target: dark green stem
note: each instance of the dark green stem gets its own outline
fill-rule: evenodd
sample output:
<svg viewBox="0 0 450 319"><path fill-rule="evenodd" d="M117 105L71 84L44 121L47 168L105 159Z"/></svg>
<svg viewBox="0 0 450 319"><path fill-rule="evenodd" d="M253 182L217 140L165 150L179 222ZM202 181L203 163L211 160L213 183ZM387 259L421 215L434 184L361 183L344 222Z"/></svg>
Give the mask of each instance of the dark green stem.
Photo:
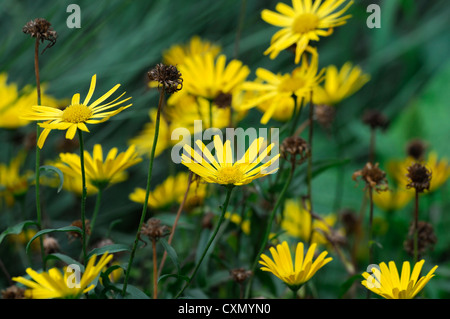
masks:
<svg viewBox="0 0 450 319"><path fill-rule="evenodd" d="M35 192L36 206L38 229L42 231L42 216L41 212L40 189L40 148L36 145L36 151L35 174ZM36 82L37 98L37 104L41 106L41 91L40 86L39 63L39 38L36 38L35 44L34 61ZM43 268L44 272L46 270L45 253L43 243L43 239L41 235L39 238ZM40 128L39 123L36 126L36 138L39 138L40 134Z"/></svg>
<svg viewBox="0 0 450 319"><path fill-rule="evenodd" d="M210 247L216 236L225 217L225 215L229 202L234 185L233 186L232 184L227 186L227 192L225 201L222 207L222 211L218 221L216 227L203 252L200 259L197 263L192 274L185 285L176 296L175 299L177 299L191 283L203 261Z"/></svg>
<svg viewBox="0 0 450 319"><path fill-rule="evenodd" d="M307 184L308 192L307 196L309 201L311 218L310 219L310 232L308 242L310 245L313 235L313 220L314 222L313 214L314 210L313 209L312 186L312 172L313 166L312 162L313 148L313 131L314 123L313 119L314 111L313 97L313 93L311 90L310 94L309 117L309 132L308 141L310 152L308 157L307 176Z"/></svg>
<svg viewBox="0 0 450 319"><path fill-rule="evenodd" d="M133 245L125 275L122 294L125 297L129 276L131 268L138 244L140 231L145 220L147 211L149 194L150 192L150 187L153 165L158 138L159 134L159 130L161 113L165 91L163 86L160 90L160 94L155 125L155 131L152 148L150 156L147 179L146 192L142 211L141 216Z"/></svg>
<svg viewBox="0 0 450 319"><path fill-rule="evenodd" d="M260 256L266 248L273 222L278 209L284 201L284 197L291 182L294 174L295 168L295 162L292 162L289 174L287 179L275 205L270 215L262 243L259 250L258 254L257 254L251 270L253 275L249 280L246 291L245 296L246 300L249 297L253 278L257 267Z"/></svg>
<svg viewBox="0 0 450 319"><path fill-rule="evenodd" d="M100 209L103 192L103 188L99 188L98 191L95 206L94 210L90 223L90 233L92 236L97 217ZM87 237L86 243L89 244L89 240L90 236L89 234Z"/></svg>
<svg viewBox="0 0 450 319"><path fill-rule="evenodd" d="M85 172L84 157L84 144L82 131L79 129L77 129L79 138L80 154L80 163L82 179L82 186L81 207L81 211L82 233L82 245L83 263L86 264L86 220L85 216L86 210L86 199L87 195L86 180Z"/></svg>

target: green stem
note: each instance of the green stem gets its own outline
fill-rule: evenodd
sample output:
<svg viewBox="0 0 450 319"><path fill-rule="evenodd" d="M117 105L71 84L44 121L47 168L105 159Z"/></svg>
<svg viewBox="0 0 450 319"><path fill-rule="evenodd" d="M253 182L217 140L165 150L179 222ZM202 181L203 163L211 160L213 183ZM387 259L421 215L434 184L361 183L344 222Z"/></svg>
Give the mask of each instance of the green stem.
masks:
<svg viewBox="0 0 450 319"><path fill-rule="evenodd" d="M90 232L92 236L93 232L96 220L100 209L103 191L103 188L99 188L98 191L95 206L94 210L90 223ZM88 235L86 241L87 244L89 244L90 235Z"/></svg>
<svg viewBox="0 0 450 319"><path fill-rule="evenodd" d="M129 277L131 268L136 251L139 240L139 234L145 219L147 211L149 194L150 192L150 185L155 154L159 133L160 120L163 101L164 96L165 92L165 88L163 86L160 90L160 94L155 125L155 131L152 148L150 156L147 179L146 192L142 211L141 216L135 238L134 242L126 270L122 293L123 297L125 296Z"/></svg>
<svg viewBox="0 0 450 319"><path fill-rule="evenodd" d="M310 216L311 214L310 223L310 232L308 242L310 245L313 235L313 224L314 220L313 215L314 210L313 209L312 186L312 172L313 166L312 162L313 144L313 131L314 123L313 118L314 110L313 97L313 93L311 90L310 94L309 117L309 134L308 138L309 138L308 144L309 144L310 153L308 157L307 176L307 182L308 192L307 196L309 201L310 207Z"/></svg>
<svg viewBox="0 0 450 319"><path fill-rule="evenodd" d="M299 118L300 118L301 112L303 108L302 101L298 104L297 94L293 94L292 97L294 101L294 110L292 116L292 124L290 132L289 136L290 135L291 136L295 133L296 127L297 127ZM297 108L298 105L298 110Z"/></svg>
<svg viewBox="0 0 450 319"><path fill-rule="evenodd" d="M288 189L293 177L295 169L295 162L292 162L290 170L289 175L280 194L276 203L269 217L269 219L261 246L253 264L251 271L252 271L253 275L249 280L246 291L245 298L247 299L249 296L254 275L255 271L257 267L260 256L266 248L273 222L277 211L279 207L280 207L284 200L285 195Z"/></svg>
<svg viewBox="0 0 450 319"><path fill-rule="evenodd" d="M176 296L175 299L177 299L191 283L203 261L210 247L216 236L225 217L225 215L229 202L234 185L232 184L227 186L227 192L225 201L222 207L222 211L215 229L204 250L200 259L197 263L195 267L193 272L188 281L182 289Z"/></svg>
<svg viewBox="0 0 450 319"><path fill-rule="evenodd" d="M36 151L35 174L35 192L36 206L38 229L42 231L42 216L41 212L40 189L40 148L36 145ZM41 106L41 91L40 86L39 63L39 38L36 38L35 44L34 61L36 82L37 98L37 104ZM45 253L43 243L43 239L41 235L39 238L43 268L44 272L46 270ZM38 123L36 126L36 138L39 138L40 134L40 127Z"/></svg>
<svg viewBox="0 0 450 319"><path fill-rule="evenodd" d="M86 210L86 199L87 195L86 180L84 160L84 144L82 131L79 129L77 129L79 138L80 154L80 163L82 179L82 186L81 207L81 211L82 233L82 245L83 263L86 264L86 220L85 216Z"/></svg>

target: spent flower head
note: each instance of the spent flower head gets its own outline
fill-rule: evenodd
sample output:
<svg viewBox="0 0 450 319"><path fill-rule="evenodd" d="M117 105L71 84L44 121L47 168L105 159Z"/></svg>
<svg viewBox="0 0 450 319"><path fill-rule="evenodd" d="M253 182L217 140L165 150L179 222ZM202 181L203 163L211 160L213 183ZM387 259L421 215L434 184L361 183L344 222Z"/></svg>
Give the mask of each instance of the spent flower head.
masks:
<svg viewBox="0 0 450 319"><path fill-rule="evenodd" d="M35 38L41 42L48 41L50 42L44 50L43 52L48 48L53 46L56 42L57 36L57 32L53 30L50 22L43 18L37 18L26 23L22 30L25 34L29 34L30 36Z"/></svg>
<svg viewBox="0 0 450 319"><path fill-rule="evenodd" d="M183 86L183 79L181 73L176 66L159 63L152 69L148 73L149 81L155 81L159 83L159 87L163 89L165 93L171 94L181 90Z"/></svg>

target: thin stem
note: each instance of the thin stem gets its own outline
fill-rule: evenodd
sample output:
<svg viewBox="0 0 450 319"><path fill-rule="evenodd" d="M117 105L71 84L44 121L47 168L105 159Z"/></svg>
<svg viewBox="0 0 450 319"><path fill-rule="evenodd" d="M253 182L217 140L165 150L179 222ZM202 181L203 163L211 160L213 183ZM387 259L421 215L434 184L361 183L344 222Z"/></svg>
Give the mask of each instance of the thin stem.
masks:
<svg viewBox="0 0 450 319"><path fill-rule="evenodd" d="M86 263L86 220L85 216L86 210L86 199L87 195L86 180L85 172L84 157L84 144L82 131L79 128L78 131L80 151L80 161L82 180L82 187L81 206L81 210L82 232L82 246L83 262Z"/></svg>
<svg viewBox="0 0 450 319"><path fill-rule="evenodd" d="M40 189L40 149L37 145L36 148L35 174L35 192L36 206L38 229L41 230L42 228L42 216L41 212ZM39 63L39 38L37 37L35 42L34 59L35 74L36 82L37 100L37 104L40 105L41 103L41 90L40 86ZM41 235L39 238L43 268L44 272L46 270L45 253L43 243L43 239ZM38 123L36 125L36 138L39 138L40 134L40 127Z"/></svg>
<svg viewBox="0 0 450 319"><path fill-rule="evenodd" d="M152 238L153 259L153 299L157 299L158 291L158 272L156 246L156 242L155 238Z"/></svg>
<svg viewBox="0 0 450 319"><path fill-rule="evenodd" d="M310 152L308 157L307 176L307 185L308 191L307 196L309 201L311 218L310 221L310 227L311 231L309 235L308 243L310 244L313 236L313 217L312 215L314 211L313 209L312 186L312 172L313 166L312 162L313 148L313 130L314 124L313 120L314 110L313 97L313 93L311 90L310 94L309 117L309 132L308 141Z"/></svg>
<svg viewBox="0 0 450 319"><path fill-rule="evenodd" d="M373 262L373 207L374 209L373 200L373 190L371 187L368 189L369 197L369 223L369 264L372 264Z"/></svg>
<svg viewBox="0 0 450 319"><path fill-rule="evenodd" d="M295 162L292 162L289 174L287 179L275 205L270 215L262 243L259 250L258 254L257 254L251 270L253 274L253 276L249 278L249 283L248 281L245 297L247 299L250 293L252 282L253 277L258 264L259 258L260 256L266 248L273 222L277 211L279 207L280 207L284 200L285 195L288 189L293 177L295 169Z"/></svg>
<svg viewBox="0 0 450 319"><path fill-rule="evenodd" d="M188 281L185 285L176 296L175 299L177 299L192 282L192 281L201 265L210 247L216 236L225 217L225 215L229 202L234 185L230 184L232 185L227 185L227 192L224 204L222 206L222 211L218 221L216 227L203 252L200 259L197 263L191 276L189 277Z"/></svg>
<svg viewBox="0 0 450 319"><path fill-rule="evenodd" d="M419 193L416 189L415 194L415 203L414 222L414 262L417 263L418 261L418 216L419 197Z"/></svg>
<svg viewBox="0 0 450 319"><path fill-rule="evenodd" d="M375 157L375 150L376 136L376 132L375 128L371 128L370 144L369 155L369 161L370 163L374 163Z"/></svg>
<svg viewBox="0 0 450 319"><path fill-rule="evenodd" d="M290 136L295 135L296 128L303 108L303 97L300 102L299 104L298 102L297 95L293 93L292 97L294 101L294 109L292 117L292 125L290 131Z"/></svg>
<svg viewBox="0 0 450 319"><path fill-rule="evenodd" d="M155 156L155 152L159 134L159 130L161 113L165 91L165 86L160 89L160 94L155 125L155 132L153 141L152 150L150 156L147 179L146 192L142 211L141 216L133 245L128 264L126 271L123 287L122 295L125 296L130 272L133 261L136 251L139 239L139 234L146 217L150 187L151 177L152 175L153 163Z"/></svg>
<svg viewBox="0 0 450 319"><path fill-rule="evenodd" d="M99 188L98 191L95 206L94 210L90 223L90 232L92 236L93 232L96 220L100 209L103 192L103 188ZM90 235L88 235L86 241L87 244L89 244Z"/></svg>
<svg viewBox="0 0 450 319"><path fill-rule="evenodd" d="M171 244L173 239L176 228L180 217L182 212L191 186L193 173L191 172L190 171L188 179L188 183L182 202L179 207L176 216L168 241L169 245ZM167 251L164 251L161 262L160 263L159 270L158 274L160 275L164 266L166 258L167 258Z"/></svg>

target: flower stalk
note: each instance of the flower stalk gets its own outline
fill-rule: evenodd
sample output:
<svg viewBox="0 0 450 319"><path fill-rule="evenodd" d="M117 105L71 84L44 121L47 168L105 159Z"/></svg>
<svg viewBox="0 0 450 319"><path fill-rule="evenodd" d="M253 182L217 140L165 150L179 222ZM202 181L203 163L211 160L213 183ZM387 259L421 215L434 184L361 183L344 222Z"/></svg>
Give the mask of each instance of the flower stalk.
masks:
<svg viewBox="0 0 450 319"><path fill-rule="evenodd" d="M86 179L85 173L84 156L84 143L82 131L79 129L77 129L79 138L80 156L80 162L82 182L82 186L81 207L81 211L82 233L82 250L83 262L86 263L86 245L87 241L86 234L86 220L85 216L86 212L86 200L87 196Z"/></svg>

